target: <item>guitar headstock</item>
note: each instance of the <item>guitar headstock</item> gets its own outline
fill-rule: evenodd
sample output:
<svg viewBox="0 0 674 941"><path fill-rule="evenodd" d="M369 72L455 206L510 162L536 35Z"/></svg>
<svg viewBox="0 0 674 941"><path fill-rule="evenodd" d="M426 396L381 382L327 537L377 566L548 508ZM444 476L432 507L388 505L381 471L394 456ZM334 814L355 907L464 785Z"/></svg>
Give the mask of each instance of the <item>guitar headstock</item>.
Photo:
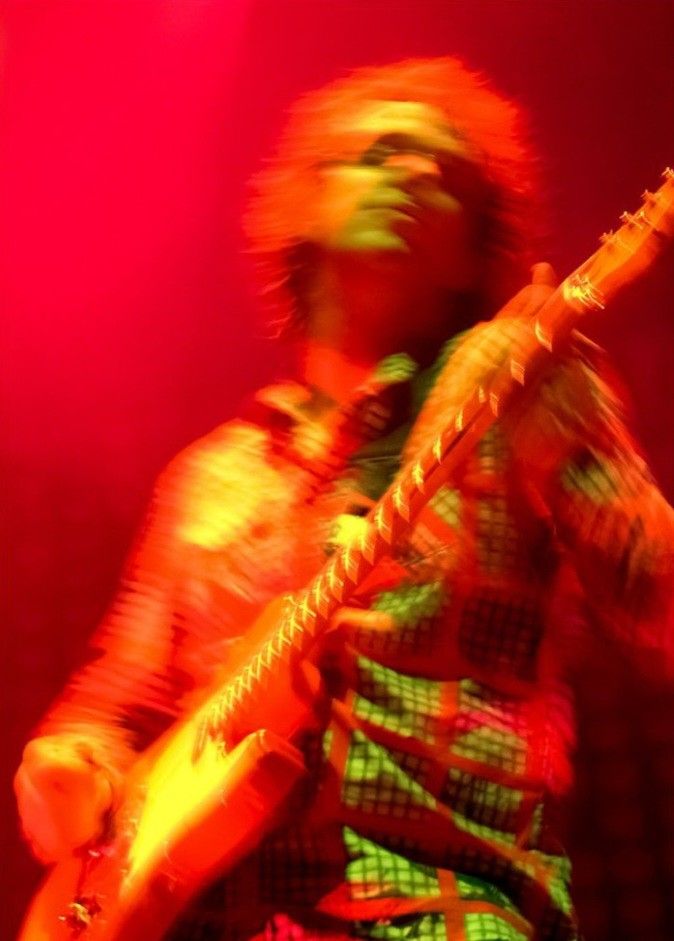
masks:
<svg viewBox="0 0 674 941"><path fill-rule="evenodd" d="M586 306L603 306L603 300L616 292L626 283L637 277L646 270L655 258L674 235L674 170L668 167L662 174L664 181L656 192L643 192L643 203L635 213L624 212L620 218L622 225L617 230L604 234L601 238L602 246L575 274L589 283L597 296L601 296L601 303L587 303Z"/></svg>

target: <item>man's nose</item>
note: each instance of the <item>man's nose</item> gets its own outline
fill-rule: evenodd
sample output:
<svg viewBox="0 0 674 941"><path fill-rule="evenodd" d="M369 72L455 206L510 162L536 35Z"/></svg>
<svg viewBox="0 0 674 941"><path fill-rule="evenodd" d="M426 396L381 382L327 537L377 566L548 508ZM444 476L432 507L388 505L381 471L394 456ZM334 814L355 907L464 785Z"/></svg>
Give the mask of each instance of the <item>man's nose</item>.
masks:
<svg viewBox="0 0 674 941"><path fill-rule="evenodd" d="M384 164L388 168L394 168L402 177L411 179L424 178L438 178L442 175L437 161L433 156L420 153L409 153L394 153L387 157Z"/></svg>

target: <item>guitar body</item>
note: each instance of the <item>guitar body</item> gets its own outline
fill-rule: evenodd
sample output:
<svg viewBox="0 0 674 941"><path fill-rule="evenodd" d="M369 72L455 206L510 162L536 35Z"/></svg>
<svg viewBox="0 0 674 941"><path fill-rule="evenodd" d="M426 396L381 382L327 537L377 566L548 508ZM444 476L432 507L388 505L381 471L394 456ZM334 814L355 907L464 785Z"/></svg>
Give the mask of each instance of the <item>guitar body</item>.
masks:
<svg viewBox="0 0 674 941"><path fill-rule="evenodd" d="M124 802L115 819L115 834L111 841L91 851L55 864L32 902L17 941L160 941L192 899L216 876L232 868L279 822L287 796L305 769L299 752L280 737L263 729L250 735L228 754L209 738L197 757L187 760L198 732L194 720L185 723L148 756L143 756L131 772Z"/></svg>

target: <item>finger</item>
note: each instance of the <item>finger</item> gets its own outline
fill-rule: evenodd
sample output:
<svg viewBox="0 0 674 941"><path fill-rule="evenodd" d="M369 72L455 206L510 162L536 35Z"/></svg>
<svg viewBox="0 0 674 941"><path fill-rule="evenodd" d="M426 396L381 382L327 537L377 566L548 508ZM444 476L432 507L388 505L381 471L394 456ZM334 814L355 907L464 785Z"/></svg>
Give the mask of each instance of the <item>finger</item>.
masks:
<svg viewBox="0 0 674 941"><path fill-rule="evenodd" d="M383 612L351 607L342 607L336 612L331 621L332 626L337 627L359 628L376 631L389 631L395 626L391 615Z"/></svg>
<svg viewBox="0 0 674 941"><path fill-rule="evenodd" d="M45 769L61 768L66 769L91 770L91 761L84 752L84 744L79 740L70 740L55 736L47 736L34 739L28 742L23 752L23 763L34 772Z"/></svg>
<svg viewBox="0 0 674 941"><path fill-rule="evenodd" d="M557 279L554 270L548 262L540 262L531 267L531 283L524 288L516 297L518 303L516 312L512 314L524 320L531 320L548 300L556 289Z"/></svg>
<svg viewBox="0 0 674 941"><path fill-rule="evenodd" d="M540 262L533 265L530 270L531 278L530 283L524 286L517 294L513 296L497 314L496 318L530 319L547 300L556 287L558 282L555 271L548 262Z"/></svg>
<svg viewBox="0 0 674 941"><path fill-rule="evenodd" d="M541 262L534 264L531 268L531 285L546 285L553 288L557 286L558 280L556 273L551 265L547 262Z"/></svg>

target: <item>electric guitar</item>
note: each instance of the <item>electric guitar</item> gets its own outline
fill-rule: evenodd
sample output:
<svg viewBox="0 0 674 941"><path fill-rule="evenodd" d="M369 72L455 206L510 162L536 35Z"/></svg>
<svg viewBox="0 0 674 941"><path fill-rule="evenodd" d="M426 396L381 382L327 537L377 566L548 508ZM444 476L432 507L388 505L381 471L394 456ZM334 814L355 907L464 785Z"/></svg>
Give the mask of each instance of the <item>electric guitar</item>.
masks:
<svg viewBox="0 0 674 941"><path fill-rule="evenodd" d="M256 653L205 699L193 714L178 723L141 756L128 777L125 797L109 837L54 866L31 904L18 941L159 941L194 897L209 881L230 869L283 819L284 803L304 770L301 754L289 743L293 733L302 728L311 710L312 690L288 683L288 677L343 605L413 524L418 513L497 418L535 384L586 314L601 309L627 283L645 271L674 232L674 171L667 169L659 191L644 194L642 207L634 214L623 214L621 228L602 237L601 247L560 285L527 325L524 339L499 370L475 390L459 409L450 413L433 441L408 463L372 511L358 543L336 552L303 592L280 600L265 610L252 631L260 640ZM264 705L281 697L285 707L272 717ZM440 396L451 361L435 387Z"/></svg>

